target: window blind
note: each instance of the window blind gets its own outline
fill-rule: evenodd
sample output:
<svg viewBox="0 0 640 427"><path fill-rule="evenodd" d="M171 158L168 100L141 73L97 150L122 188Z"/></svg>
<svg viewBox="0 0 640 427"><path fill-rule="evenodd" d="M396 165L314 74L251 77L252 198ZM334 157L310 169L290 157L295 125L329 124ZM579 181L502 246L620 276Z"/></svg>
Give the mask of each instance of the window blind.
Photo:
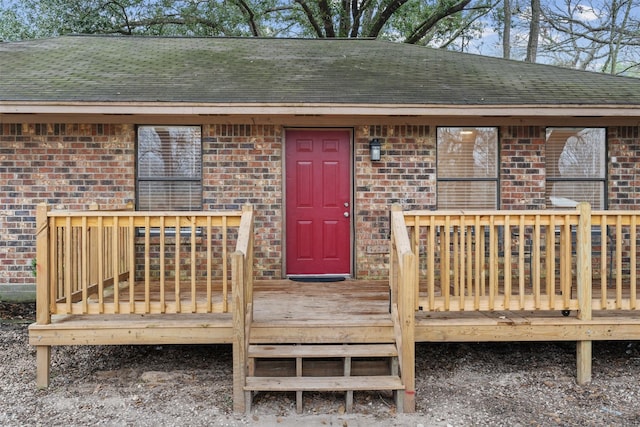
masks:
<svg viewBox="0 0 640 427"><path fill-rule="evenodd" d="M200 126L138 126L137 160L137 204L138 210L176 210L181 211L202 209L202 154L201 131Z"/></svg>
<svg viewBox="0 0 640 427"><path fill-rule="evenodd" d="M439 209L496 209L498 202L498 132L496 127L439 127L437 131L437 204Z"/></svg>
<svg viewBox="0 0 640 427"><path fill-rule="evenodd" d="M574 207L580 202L589 202L594 209L604 209L604 205L606 177L606 130L602 128L546 128L546 201L547 207L556 208Z"/></svg>

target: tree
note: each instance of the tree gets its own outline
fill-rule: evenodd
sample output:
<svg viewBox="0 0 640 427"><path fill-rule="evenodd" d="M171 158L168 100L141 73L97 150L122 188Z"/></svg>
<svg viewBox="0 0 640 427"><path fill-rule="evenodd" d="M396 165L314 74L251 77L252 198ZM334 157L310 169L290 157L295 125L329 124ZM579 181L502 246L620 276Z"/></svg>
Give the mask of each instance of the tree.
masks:
<svg viewBox="0 0 640 427"><path fill-rule="evenodd" d="M541 12L541 7L540 0L531 0L531 16L529 30L529 34L527 48L527 52L525 60L527 62L536 62L537 53L539 41L540 22Z"/></svg>
<svg viewBox="0 0 640 427"><path fill-rule="evenodd" d="M551 62L574 68L606 72L612 74L633 73L640 74L638 49L640 48L640 17L637 11L640 10L640 0L614 0L594 4L590 2L571 0L565 0L559 4L552 2L542 9L543 19L546 33L539 49Z"/></svg>
<svg viewBox="0 0 640 427"><path fill-rule="evenodd" d="M503 38L502 42L503 50L503 58L510 59L511 55L511 16L512 18L511 4L510 0L504 0L503 3Z"/></svg>
<svg viewBox="0 0 640 427"><path fill-rule="evenodd" d="M489 0L239 0L211 0L207 1L183 0L24 0L21 4L4 11L5 16L14 15L13 24L21 23L26 28L33 27L37 29L32 35L25 31L6 30L0 37L11 39L34 36L38 37L74 33L135 35L238 36L296 36L326 38L337 37L370 37L425 44L425 40L447 40L460 35L470 28L476 17L486 14L492 5Z"/></svg>
<svg viewBox="0 0 640 427"><path fill-rule="evenodd" d="M8 5L0 6L0 41L48 37L71 33L178 36L251 36L274 37L368 37L492 55L608 73L640 75L640 0L314 0L6 0Z"/></svg>

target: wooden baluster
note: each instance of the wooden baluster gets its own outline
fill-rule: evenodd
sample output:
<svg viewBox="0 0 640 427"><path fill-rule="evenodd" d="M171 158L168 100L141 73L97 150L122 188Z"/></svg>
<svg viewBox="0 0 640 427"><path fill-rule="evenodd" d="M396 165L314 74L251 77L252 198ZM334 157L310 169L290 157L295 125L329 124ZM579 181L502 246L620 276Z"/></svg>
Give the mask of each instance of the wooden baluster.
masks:
<svg viewBox="0 0 640 427"><path fill-rule="evenodd" d="M111 246L112 250L111 255L113 281L114 313L120 313L119 271L120 246L119 237L119 217L114 215L112 226L112 235Z"/></svg>
<svg viewBox="0 0 640 427"><path fill-rule="evenodd" d="M540 309L540 290L541 280L540 276L541 270L541 230L540 215L536 213L535 217L533 241L533 251L532 249L533 257L533 285L534 307L536 310Z"/></svg>
<svg viewBox="0 0 640 427"><path fill-rule="evenodd" d="M181 217L177 216L174 218L175 222L175 239L174 268L174 278L175 312L180 313L182 312L181 303L180 275L181 265L180 267L181 251L181 223L180 218Z"/></svg>
<svg viewBox="0 0 640 427"><path fill-rule="evenodd" d="M197 290L196 281L197 277L196 270L197 263L196 254L196 225L197 217L192 215L191 220L190 246L191 254L191 306L192 304L191 313L197 313Z"/></svg>
<svg viewBox="0 0 640 427"><path fill-rule="evenodd" d="M480 220L480 216L476 214L475 218L474 233L476 242L475 247L475 287L474 310L480 310L480 298L484 293L483 289L484 281L481 277L484 271L483 260L483 249L482 251L483 241Z"/></svg>
<svg viewBox="0 0 640 427"><path fill-rule="evenodd" d="M451 253L450 216L446 214L445 219L444 226L441 230L441 243L442 241L441 262L442 267L441 270L441 286L444 298L444 311L450 311L451 277Z"/></svg>
<svg viewBox="0 0 640 427"><path fill-rule="evenodd" d="M88 242L89 238L88 233L88 218L84 215L81 220L81 252L80 256L81 260L80 264L81 268L82 309L82 313L85 314L88 312L88 299L89 273L89 251Z"/></svg>
<svg viewBox="0 0 640 427"><path fill-rule="evenodd" d="M209 214L206 221L206 255L207 259L206 266L206 292L207 304L206 309L207 313L212 313L212 233L212 218ZM223 312L227 312L225 296L223 294Z"/></svg>
<svg viewBox="0 0 640 427"><path fill-rule="evenodd" d="M546 240L546 258L545 262L546 266L546 292L548 299L548 306L544 308L551 310L555 309L555 290L556 286L555 284L556 280L555 273L555 254L556 242L555 215L551 214L549 218L549 224L547 227Z"/></svg>
<svg viewBox="0 0 640 427"><path fill-rule="evenodd" d="M104 301L104 276L105 266L104 262L106 254L105 253L105 239L104 218L100 215L98 218L96 234L97 232L97 248L96 252L97 260L97 271L98 293L98 297L99 313L101 314L105 312Z"/></svg>
<svg viewBox="0 0 640 427"><path fill-rule="evenodd" d="M228 266L227 256L228 250L228 241L227 243L228 235L227 217L226 215L221 218L222 223L221 227L222 237L222 249L221 247L222 255L222 287L223 309L224 313L228 311L228 272L227 274Z"/></svg>
<svg viewBox="0 0 640 427"><path fill-rule="evenodd" d="M165 313L166 311L166 267L167 269L165 257L166 245L166 225L165 216L160 216L159 220L160 236L160 304L160 313Z"/></svg>
<svg viewBox="0 0 640 427"><path fill-rule="evenodd" d="M129 227L125 234L125 239L127 247L128 247L126 261L128 260L129 280L129 294L130 313L136 313L135 300L135 273L136 265L135 242L135 233L134 216L129 216Z"/></svg>
<svg viewBox="0 0 640 427"><path fill-rule="evenodd" d="M466 284L468 298L464 305L469 304L473 309L474 299L474 288L473 265L474 256L473 255L473 227L472 223L469 219L465 228L466 238L466 278L467 286Z"/></svg>
<svg viewBox="0 0 640 427"><path fill-rule="evenodd" d="M623 241L622 224L622 216L617 214L616 219L616 250L615 248L616 256L615 264L616 294L616 308L621 310L622 306L622 245ZM606 254L603 248L603 258L606 258ZM605 234L602 238L606 240L607 236L605 232ZM609 272L609 276L612 274Z"/></svg>
<svg viewBox="0 0 640 427"><path fill-rule="evenodd" d="M511 251L512 253L511 244L512 244L511 237L511 226L510 221L511 215L505 215L503 236L504 242L503 248L504 254L503 253L504 275L504 306L506 310L510 310L512 287L512 268Z"/></svg>
<svg viewBox="0 0 640 427"><path fill-rule="evenodd" d="M72 270L72 234L71 219L70 217L66 217L64 229L64 258L63 265L65 266L64 271L64 295L66 310L65 314L70 314L72 311L72 276L71 278Z"/></svg>
<svg viewBox="0 0 640 427"><path fill-rule="evenodd" d="M560 248L561 254L560 256L561 286L563 297L563 307L565 310L569 310L572 293L572 256L571 227L571 220L569 215L565 215L564 224L561 230L561 241Z"/></svg>
<svg viewBox="0 0 640 427"><path fill-rule="evenodd" d="M435 219L434 215L430 215L428 229L428 242L425 251L427 255L427 281L429 304L429 310L435 310L435 269L436 233Z"/></svg>
<svg viewBox="0 0 640 427"><path fill-rule="evenodd" d="M415 267L414 272L415 276L414 280L416 285L415 288L415 309L418 310L420 305L419 296L420 288L419 290L420 282L420 235L421 231L420 224L420 220L421 220L419 215L415 215L414 218L413 247L413 251L416 257Z"/></svg>
<svg viewBox="0 0 640 427"><path fill-rule="evenodd" d="M601 308L606 311L608 304L608 295L607 287L608 289L607 278L607 263L606 256L608 243L606 237L606 232L608 220L607 214L602 214L600 217L600 279L601 301Z"/></svg>
<svg viewBox="0 0 640 427"><path fill-rule="evenodd" d="M525 262L526 248L525 219L525 215L520 215L518 228L519 246L518 262L519 276L519 309L522 310L525 308L525 281L526 277ZM530 278L533 272L529 271ZM531 251L528 257L532 256Z"/></svg>
<svg viewBox="0 0 640 427"><path fill-rule="evenodd" d="M637 306L636 304L637 294L637 262L636 258L637 254L637 215L631 213L630 226L630 298L630 309L635 310Z"/></svg>
<svg viewBox="0 0 640 427"><path fill-rule="evenodd" d="M452 255L451 268L453 273L452 282L452 295L455 297L459 297L461 292L461 286L459 282L460 277L459 276L460 251L459 246L460 246L459 227L452 223L451 228L452 242L452 246L450 250Z"/></svg>
<svg viewBox="0 0 640 427"><path fill-rule="evenodd" d="M151 218L147 215L145 215L144 222L144 283L145 291L144 289L145 298L145 313L150 313L151 309L151 300L150 289L151 285L150 280L150 272L151 274L150 265L150 240L151 228L150 224Z"/></svg>
<svg viewBox="0 0 640 427"><path fill-rule="evenodd" d="M490 215L489 218L489 286L489 310L495 310L495 297L498 291L497 280L498 261L497 258L497 247L495 219L495 215Z"/></svg>
<svg viewBox="0 0 640 427"><path fill-rule="evenodd" d="M459 231L460 237L459 236L460 247L460 259L458 267L459 271L459 280L460 298L459 300L460 310L464 310L466 302L465 300L466 288L466 277L465 275L466 263L465 263L467 251L466 245L467 241L466 232L466 220L464 215L461 215L460 220Z"/></svg>

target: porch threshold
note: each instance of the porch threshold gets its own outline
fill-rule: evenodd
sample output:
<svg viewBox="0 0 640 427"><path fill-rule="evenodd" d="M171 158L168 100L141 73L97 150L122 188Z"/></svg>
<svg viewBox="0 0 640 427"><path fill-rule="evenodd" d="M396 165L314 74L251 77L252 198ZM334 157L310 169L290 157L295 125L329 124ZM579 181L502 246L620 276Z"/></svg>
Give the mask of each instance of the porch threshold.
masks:
<svg viewBox="0 0 640 427"><path fill-rule="evenodd" d="M289 275L288 279L295 282L314 283L332 282L336 282L345 281L349 276L333 275Z"/></svg>

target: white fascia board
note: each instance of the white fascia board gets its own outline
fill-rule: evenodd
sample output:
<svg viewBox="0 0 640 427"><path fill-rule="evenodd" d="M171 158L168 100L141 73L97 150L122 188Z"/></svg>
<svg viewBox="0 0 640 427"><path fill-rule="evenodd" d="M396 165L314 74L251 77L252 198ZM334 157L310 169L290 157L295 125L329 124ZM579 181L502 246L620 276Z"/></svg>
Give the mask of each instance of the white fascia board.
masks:
<svg viewBox="0 0 640 427"><path fill-rule="evenodd" d="M230 103L224 104L160 103L111 103L81 102L55 103L0 101L0 114L80 114L149 115L260 115L264 116L285 115L378 116L441 116L474 117L482 116L509 117L519 116L538 117L570 116L579 117L640 117L640 104L636 105L437 105L421 104L417 105L375 104L249 104Z"/></svg>

